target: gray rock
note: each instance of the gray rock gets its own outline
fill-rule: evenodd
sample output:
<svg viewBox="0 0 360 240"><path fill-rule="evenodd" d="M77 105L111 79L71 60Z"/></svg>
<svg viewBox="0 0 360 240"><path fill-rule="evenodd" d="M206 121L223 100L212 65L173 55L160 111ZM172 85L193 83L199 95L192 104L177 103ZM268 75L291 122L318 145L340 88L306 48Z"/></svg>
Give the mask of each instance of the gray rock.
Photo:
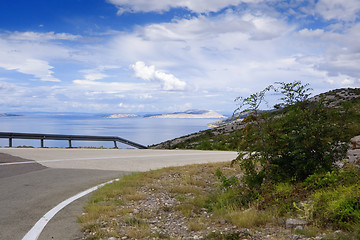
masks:
<svg viewBox="0 0 360 240"><path fill-rule="evenodd" d="M359 161L360 159L360 149L355 149L353 150L348 150L347 154L348 162L351 163L355 163Z"/></svg>
<svg viewBox="0 0 360 240"><path fill-rule="evenodd" d="M302 237L298 235L294 235L293 238L293 240L298 240Z"/></svg>
<svg viewBox="0 0 360 240"><path fill-rule="evenodd" d="M242 179L244 175L244 173L240 173L235 176L235 177L239 179Z"/></svg>
<svg viewBox="0 0 360 240"><path fill-rule="evenodd" d="M133 214L138 214L139 212L139 210L138 209L134 209L133 212Z"/></svg>
<svg viewBox="0 0 360 240"><path fill-rule="evenodd" d="M336 235L342 234L342 231L340 230L338 230L334 232Z"/></svg>
<svg viewBox="0 0 360 240"><path fill-rule="evenodd" d="M304 229L303 225L299 225L297 226L296 226L294 230L297 231L302 231Z"/></svg>
<svg viewBox="0 0 360 240"><path fill-rule="evenodd" d="M222 219L221 221L220 219L220 224L224 225L225 223L226 225L226 220Z"/></svg>
<svg viewBox="0 0 360 240"><path fill-rule="evenodd" d="M304 226L308 224L308 222L302 220L290 218L286 220L286 228L294 228L298 226Z"/></svg>
<svg viewBox="0 0 360 240"><path fill-rule="evenodd" d="M360 136L357 136L353 137L350 141L352 145L352 148L355 149L360 149Z"/></svg>

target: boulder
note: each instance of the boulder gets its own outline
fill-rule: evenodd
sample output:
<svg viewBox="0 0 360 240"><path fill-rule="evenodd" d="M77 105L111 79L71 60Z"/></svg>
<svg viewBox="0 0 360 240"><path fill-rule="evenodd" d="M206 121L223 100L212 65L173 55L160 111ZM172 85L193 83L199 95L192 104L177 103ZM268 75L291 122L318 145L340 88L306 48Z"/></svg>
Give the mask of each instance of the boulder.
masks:
<svg viewBox="0 0 360 240"><path fill-rule="evenodd" d="M303 226L302 227L308 224L308 222L302 220L290 218L288 219L286 219L286 228L295 228L299 226Z"/></svg>
<svg viewBox="0 0 360 240"><path fill-rule="evenodd" d="M352 164L356 163L360 161L360 149L356 149L352 150L348 150L347 155L347 160L348 158L347 162Z"/></svg>
<svg viewBox="0 0 360 240"><path fill-rule="evenodd" d="M351 137L350 143L350 147L347 153L346 163L347 162L353 164L359 163L360 161L360 136L356 136L352 138Z"/></svg>
<svg viewBox="0 0 360 240"><path fill-rule="evenodd" d="M350 140L352 148L355 149L360 149L360 136L356 136L354 137Z"/></svg>

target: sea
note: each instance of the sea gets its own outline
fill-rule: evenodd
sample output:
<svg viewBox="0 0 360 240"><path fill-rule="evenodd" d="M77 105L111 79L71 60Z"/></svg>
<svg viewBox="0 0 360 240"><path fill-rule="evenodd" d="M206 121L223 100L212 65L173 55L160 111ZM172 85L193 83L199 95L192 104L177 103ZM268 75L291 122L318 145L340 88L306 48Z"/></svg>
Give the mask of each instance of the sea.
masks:
<svg viewBox="0 0 360 240"><path fill-rule="evenodd" d="M0 132L38 133L47 134L84 135L107 136L117 136L146 146L151 145L200 131L208 129L208 125L219 119L177 119L136 117L128 118L105 118L105 114L75 113L17 113L19 114L0 115ZM114 148L114 142L75 141L71 143L73 147L95 147ZM40 140L13 139L13 147L24 146L40 147ZM68 147L68 142L60 140L45 140L44 147L59 147L61 148ZM9 143L8 139L0 139L0 147L7 147ZM124 144L118 143L118 148L133 148Z"/></svg>

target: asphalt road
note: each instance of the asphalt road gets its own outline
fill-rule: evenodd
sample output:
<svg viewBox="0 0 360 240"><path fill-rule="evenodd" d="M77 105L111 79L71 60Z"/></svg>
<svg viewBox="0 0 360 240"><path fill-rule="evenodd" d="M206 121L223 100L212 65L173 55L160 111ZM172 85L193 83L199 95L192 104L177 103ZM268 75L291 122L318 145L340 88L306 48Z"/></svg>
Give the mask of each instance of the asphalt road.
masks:
<svg viewBox="0 0 360 240"><path fill-rule="evenodd" d="M229 161L237 157L235 152L162 150L108 149L101 150L95 149L34 149L0 148L0 239L20 240L44 214L61 202L89 188L134 171L145 171L164 167L185 165L190 164L223 161ZM72 203L55 215L46 226L38 239L80 239L81 233L75 218L81 214L82 207L90 196L86 196Z"/></svg>

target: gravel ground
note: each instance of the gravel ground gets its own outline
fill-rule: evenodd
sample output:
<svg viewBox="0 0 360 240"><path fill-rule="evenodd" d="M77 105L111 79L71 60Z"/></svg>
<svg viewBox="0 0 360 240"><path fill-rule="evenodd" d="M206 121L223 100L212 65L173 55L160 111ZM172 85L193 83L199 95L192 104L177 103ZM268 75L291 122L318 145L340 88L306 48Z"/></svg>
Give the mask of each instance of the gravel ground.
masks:
<svg viewBox="0 0 360 240"><path fill-rule="evenodd" d="M205 196L218 188L219 183L214 174L207 174L217 168L209 165L196 165L197 174L194 174L194 170L181 168L173 169L160 177L153 180L137 188L137 193L138 199L134 200L129 200L121 195L117 196L117 200L123 203L117 205L116 209L117 215L99 218L96 223L100 227L96 230L84 226L84 237L81 239L105 239L109 240L126 239L229 239L271 239L275 240L296 239L300 240L311 239L322 239L325 235L318 234L312 237L306 237L295 233L295 228L286 228L285 224L285 220L276 220L264 226L249 228L234 225L222 218L202 207L196 207L196 200L200 195ZM228 174L232 174L237 170L229 168L227 163L221 170ZM86 216L87 212L82 215Z"/></svg>

